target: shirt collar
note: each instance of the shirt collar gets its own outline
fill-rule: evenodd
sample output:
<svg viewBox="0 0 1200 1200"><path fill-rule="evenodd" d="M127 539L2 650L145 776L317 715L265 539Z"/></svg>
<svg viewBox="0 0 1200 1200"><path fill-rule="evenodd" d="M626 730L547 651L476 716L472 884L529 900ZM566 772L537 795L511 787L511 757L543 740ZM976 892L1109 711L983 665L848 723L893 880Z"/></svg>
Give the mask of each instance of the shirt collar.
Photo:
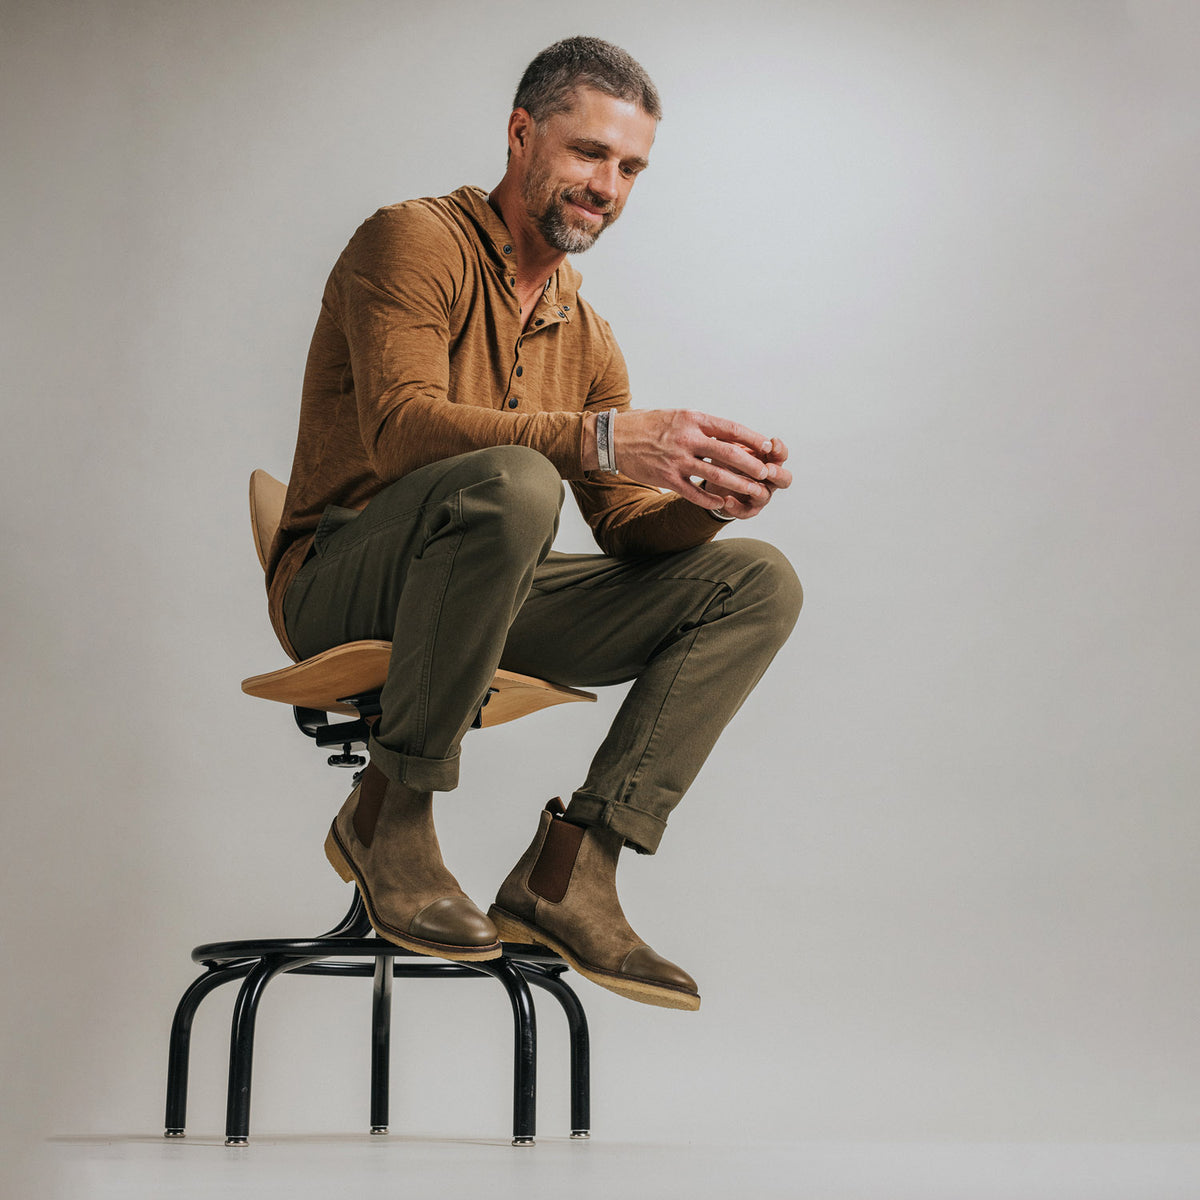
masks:
<svg viewBox="0 0 1200 1200"><path fill-rule="evenodd" d="M449 198L459 205L478 230L496 268L502 272L509 270L514 252L507 227L489 203L486 192L478 186L466 185L453 192ZM544 295L544 300L557 310L565 305L568 318L576 305L578 291L582 278L569 261L565 260L549 279Z"/></svg>

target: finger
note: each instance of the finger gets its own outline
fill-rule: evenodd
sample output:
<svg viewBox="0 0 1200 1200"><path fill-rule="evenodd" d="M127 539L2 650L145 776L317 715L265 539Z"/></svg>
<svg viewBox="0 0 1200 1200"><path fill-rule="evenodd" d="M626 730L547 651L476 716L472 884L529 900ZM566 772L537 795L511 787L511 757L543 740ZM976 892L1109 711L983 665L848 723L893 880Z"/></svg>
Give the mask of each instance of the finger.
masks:
<svg viewBox="0 0 1200 1200"><path fill-rule="evenodd" d="M701 413L697 417L699 426L704 433L719 438L722 442L739 443L757 455L769 454L772 448L773 439L734 421Z"/></svg>
<svg viewBox="0 0 1200 1200"><path fill-rule="evenodd" d="M723 505L726 498L716 489L709 491L692 480L701 476L681 477L671 486L671 490L700 507L713 511L719 510Z"/></svg>
<svg viewBox="0 0 1200 1200"><path fill-rule="evenodd" d="M739 444L710 439L699 448L704 457L719 466L736 472L746 478L760 482L770 477L770 467Z"/></svg>
<svg viewBox="0 0 1200 1200"><path fill-rule="evenodd" d="M776 437L772 437L771 441L772 445L772 449L766 456L766 462L781 463L786 461L789 455L788 447L782 440Z"/></svg>
<svg viewBox="0 0 1200 1200"><path fill-rule="evenodd" d="M765 483L749 479L740 472L723 469L716 462L705 462L697 465L693 472L705 480L708 490L716 494L740 496L747 496L755 500L764 501L769 494L768 487Z"/></svg>
<svg viewBox="0 0 1200 1200"><path fill-rule="evenodd" d="M725 512L741 519L748 519L758 515L765 509L771 498L770 492L760 503L750 498L740 496L735 498L737 505L736 509L727 503L725 507Z"/></svg>
<svg viewBox="0 0 1200 1200"><path fill-rule="evenodd" d="M773 488L788 488L791 484L793 480L792 473L785 467L779 464L772 464L773 472L769 479L769 486Z"/></svg>
<svg viewBox="0 0 1200 1200"><path fill-rule="evenodd" d="M722 509L722 515L742 520L754 515L761 509L762 505L758 504L744 496L736 494L730 494L726 499Z"/></svg>
<svg viewBox="0 0 1200 1200"><path fill-rule="evenodd" d="M767 488L788 487L792 480L792 473L781 464L773 463L767 463L767 476L762 482Z"/></svg>
<svg viewBox="0 0 1200 1200"><path fill-rule="evenodd" d="M736 491L720 487L705 480L700 480L699 485L702 492L708 499L718 498L719 506L712 506L710 510L731 516L743 516L748 507L752 508L757 504L743 493L747 485L747 480L741 479Z"/></svg>

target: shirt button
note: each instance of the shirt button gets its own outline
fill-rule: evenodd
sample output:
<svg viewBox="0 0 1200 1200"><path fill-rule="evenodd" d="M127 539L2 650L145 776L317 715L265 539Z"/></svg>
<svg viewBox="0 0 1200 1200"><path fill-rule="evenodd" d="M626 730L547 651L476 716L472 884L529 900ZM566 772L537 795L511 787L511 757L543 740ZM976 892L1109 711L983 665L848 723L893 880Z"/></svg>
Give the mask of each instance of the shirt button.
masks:
<svg viewBox="0 0 1200 1200"><path fill-rule="evenodd" d="M518 365L515 370L515 374L520 378L523 374L523 366Z"/></svg>
<svg viewBox="0 0 1200 1200"><path fill-rule="evenodd" d="M510 276L509 281L510 286L515 286L515 277L511 277Z"/></svg>
<svg viewBox="0 0 1200 1200"><path fill-rule="evenodd" d="M511 245L503 245L503 252L506 256L511 253L512 249Z"/></svg>
<svg viewBox="0 0 1200 1200"><path fill-rule="evenodd" d="M535 325L538 326L542 325L544 322L544 320L539 318L535 320Z"/></svg>
<svg viewBox="0 0 1200 1200"><path fill-rule="evenodd" d="M517 397L511 397L508 401L508 406L510 409L514 409L518 407L519 401Z"/></svg>

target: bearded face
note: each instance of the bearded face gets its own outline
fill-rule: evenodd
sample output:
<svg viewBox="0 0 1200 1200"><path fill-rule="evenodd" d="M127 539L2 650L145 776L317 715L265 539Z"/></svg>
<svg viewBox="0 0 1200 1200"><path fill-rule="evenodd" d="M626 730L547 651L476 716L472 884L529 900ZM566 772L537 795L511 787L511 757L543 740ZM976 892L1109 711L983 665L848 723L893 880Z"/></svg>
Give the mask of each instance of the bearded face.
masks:
<svg viewBox="0 0 1200 1200"><path fill-rule="evenodd" d="M527 226L531 226L551 249L562 254L583 252L591 247L599 236L621 213L638 174L646 168L658 123L635 103L582 86L572 94L569 105L535 122L524 109L515 109L510 120L510 152L519 154L519 194Z"/></svg>
<svg viewBox="0 0 1200 1200"><path fill-rule="evenodd" d="M619 208L615 202L596 195L584 184L565 186L554 180L546 163L536 159L524 177L522 189L522 198L529 214L542 236L551 247L563 253L581 253L589 249L601 234L619 216Z"/></svg>

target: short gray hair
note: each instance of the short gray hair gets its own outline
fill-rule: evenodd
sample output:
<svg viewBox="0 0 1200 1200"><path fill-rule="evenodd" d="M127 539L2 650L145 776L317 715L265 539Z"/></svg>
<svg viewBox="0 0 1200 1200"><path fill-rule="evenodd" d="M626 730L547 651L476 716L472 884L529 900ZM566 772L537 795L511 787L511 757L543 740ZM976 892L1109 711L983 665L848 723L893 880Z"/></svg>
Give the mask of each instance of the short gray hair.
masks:
<svg viewBox="0 0 1200 1200"><path fill-rule="evenodd" d="M537 55L524 72L513 102L513 108L524 108L536 122L570 109L572 94L577 87L586 86L640 106L646 114L661 121L662 111L658 92L645 70L627 52L616 46L595 37L577 36L558 41Z"/></svg>

